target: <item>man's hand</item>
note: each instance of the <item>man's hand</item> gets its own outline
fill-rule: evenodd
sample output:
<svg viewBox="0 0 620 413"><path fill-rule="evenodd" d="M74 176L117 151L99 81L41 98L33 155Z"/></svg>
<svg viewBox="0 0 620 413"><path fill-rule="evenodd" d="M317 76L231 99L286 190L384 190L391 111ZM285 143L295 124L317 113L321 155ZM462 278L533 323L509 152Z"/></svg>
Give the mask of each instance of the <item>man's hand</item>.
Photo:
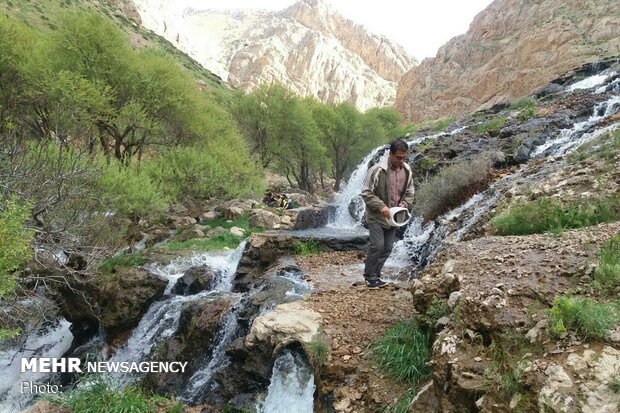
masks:
<svg viewBox="0 0 620 413"><path fill-rule="evenodd" d="M386 207L383 207L380 212L383 217L389 218L390 212L389 214L389 209L386 205Z"/></svg>
<svg viewBox="0 0 620 413"><path fill-rule="evenodd" d="M399 207L406 208L408 208L408 206L406 202L402 201L399 203Z"/></svg>

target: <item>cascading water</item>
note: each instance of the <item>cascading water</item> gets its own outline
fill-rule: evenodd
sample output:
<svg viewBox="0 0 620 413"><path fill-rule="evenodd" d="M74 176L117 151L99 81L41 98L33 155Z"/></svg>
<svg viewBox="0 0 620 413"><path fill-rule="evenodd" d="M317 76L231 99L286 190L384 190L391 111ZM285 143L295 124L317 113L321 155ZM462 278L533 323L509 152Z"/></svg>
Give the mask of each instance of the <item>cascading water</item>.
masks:
<svg viewBox="0 0 620 413"><path fill-rule="evenodd" d="M267 395L262 405L257 406L258 411L262 413L309 413L313 412L313 397L315 389L314 376L311 368L303 357L296 353L287 349L282 352L275 361L272 372L272 376Z"/></svg>
<svg viewBox="0 0 620 413"><path fill-rule="evenodd" d="M589 89L605 84L610 79L617 75L618 73L610 69L608 69L601 72L588 77L582 80L569 85L566 89L567 92L572 92L576 90L583 89Z"/></svg>
<svg viewBox="0 0 620 413"><path fill-rule="evenodd" d="M181 258L165 266L153 266L150 271L167 279L169 283L166 291L169 293L173 285L189 268L197 266L207 266L214 270L218 277L212 290L186 296L173 296L165 300L154 303L142 318L139 324L133 331L126 344L117 351L110 361L123 361L128 362L145 360L148 356L151 349L157 342L171 337L178 330L180 314L185 304L204 299L220 299L224 293L234 299L236 303L226 317L223 329L218 333L218 340L206 370L213 371L207 374L203 368L190 379L188 389L199 388L206 383L217 369L225 364L224 348L229 343L232 336L237 327L237 314L240 295L229 293L232 289L232 280L245 246L245 240L233 251L203 253ZM132 378L125 375L120 382L126 382Z"/></svg>
<svg viewBox="0 0 620 413"><path fill-rule="evenodd" d="M596 105L591 116L587 120L577 123L570 129L561 130L558 137L549 141L535 149L530 157L534 158L537 157L558 156L566 154L570 149L574 149L599 135L595 133L585 134L584 132L603 119L608 117L617 112L620 108L620 96L615 95L611 97L606 101Z"/></svg>
<svg viewBox="0 0 620 413"><path fill-rule="evenodd" d="M42 383L50 381L50 373L43 373L21 372L21 358L47 357L58 358L68 351L73 340L73 336L69 329L71 324L63 318L31 332L22 347L17 350L0 351L0 411L4 413L18 412L34 398L34 394L27 392L22 393L21 388L22 382Z"/></svg>

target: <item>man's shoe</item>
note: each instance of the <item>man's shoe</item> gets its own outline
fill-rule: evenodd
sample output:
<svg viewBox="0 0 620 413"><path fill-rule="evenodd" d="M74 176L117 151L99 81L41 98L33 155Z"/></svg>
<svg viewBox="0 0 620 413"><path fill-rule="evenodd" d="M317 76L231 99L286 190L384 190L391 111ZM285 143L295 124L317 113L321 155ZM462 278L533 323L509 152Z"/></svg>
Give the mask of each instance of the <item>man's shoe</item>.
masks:
<svg viewBox="0 0 620 413"><path fill-rule="evenodd" d="M375 279L373 280L366 280L366 285L368 289L378 289L384 287L388 285L387 283L379 279Z"/></svg>

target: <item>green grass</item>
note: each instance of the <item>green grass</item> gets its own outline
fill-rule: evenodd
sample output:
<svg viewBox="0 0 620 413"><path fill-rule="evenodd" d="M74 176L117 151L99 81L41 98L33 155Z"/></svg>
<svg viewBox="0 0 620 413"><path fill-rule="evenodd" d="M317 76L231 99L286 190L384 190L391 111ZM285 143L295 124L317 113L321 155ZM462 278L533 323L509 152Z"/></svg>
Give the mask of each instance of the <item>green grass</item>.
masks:
<svg viewBox="0 0 620 413"><path fill-rule="evenodd" d="M533 351L523 337L510 333L506 333L494 338L487 352L491 359L491 366L484 371L484 375L488 382L488 386L494 386L500 398L504 400L511 398L515 393L522 392L525 388L522 378L523 373L519 365L522 360L522 356L528 352Z"/></svg>
<svg viewBox="0 0 620 413"><path fill-rule="evenodd" d="M602 248L600 252L598 265L595 271L594 278L595 282L604 287L614 287L620 285L620 233L618 233L607 242Z"/></svg>
<svg viewBox="0 0 620 413"><path fill-rule="evenodd" d="M371 349L375 359L378 364L392 379L406 382L414 386L427 377L430 373L430 368L426 364L430 357L430 347L431 343L429 334L419 328L415 320L408 320L400 323L394 327L389 329L372 344Z"/></svg>
<svg viewBox="0 0 620 413"><path fill-rule="evenodd" d="M130 386L119 389L110 379L96 377L95 380L48 398L51 402L63 408L70 408L73 412L88 413L126 413L179 412L179 404L166 398L148 393L137 387Z"/></svg>
<svg viewBox="0 0 620 413"><path fill-rule="evenodd" d="M109 273L113 271L114 267L121 266L138 266L146 264L146 259L140 254L128 254L126 255L121 255L107 259L99 267L100 271Z"/></svg>
<svg viewBox="0 0 620 413"><path fill-rule="evenodd" d="M433 131L438 132L445 130L448 126L452 124L456 121L456 117L449 117L447 118L443 118L436 121L432 127Z"/></svg>
<svg viewBox="0 0 620 413"><path fill-rule="evenodd" d="M585 339L606 340L609 334L609 330L615 326L620 320L617 306L613 304L601 304L589 299L579 299L568 296L564 296L555 298L553 307L549 311L549 330L551 334L558 336L570 330L575 332L581 337Z"/></svg>
<svg viewBox="0 0 620 413"><path fill-rule="evenodd" d="M315 368L320 368L327 360L329 353L329 348L327 344L322 340L318 339L319 340L314 340L309 343L307 348L308 356L312 364Z"/></svg>
<svg viewBox="0 0 620 413"><path fill-rule="evenodd" d="M201 251L205 251L221 249L232 249L237 247L245 237L237 236L229 232L226 232L210 238L197 238L184 241L172 241L161 245L161 247L172 251L176 251L190 249Z"/></svg>
<svg viewBox="0 0 620 413"><path fill-rule="evenodd" d="M523 122L529 120L529 119L537 116L537 112L535 108L531 107L530 108L526 108L521 111L518 115L519 120Z"/></svg>
<svg viewBox="0 0 620 413"><path fill-rule="evenodd" d="M620 394L620 377L616 376L610 382L609 386L613 393L618 394Z"/></svg>
<svg viewBox="0 0 620 413"><path fill-rule="evenodd" d="M407 413L411 404L417 393L415 387L408 389L404 396L399 399L395 404L389 406L385 409L385 413Z"/></svg>
<svg viewBox="0 0 620 413"><path fill-rule="evenodd" d="M620 152L620 129L616 129L615 131L611 131L590 142L583 145L566 157L568 164L575 164L583 161L587 159L603 159L610 163L615 163L615 157L618 152Z"/></svg>
<svg viewBox="0 0 620 413"><path fill-rule="evenodd" d="M509 106L510 109L525 109L534 108L536 105L536 100L532 97L525 97L512 102Z"/></svg>
<svg viewBox="0 0 620 413"><path fill-rule="evenodd" d="M442 300L434 296L429 307L428 308L425 315L424 320L429 326L430 328L434 328L435 325L439 319L450 314L451 314L451 310L446 300Z"/></svg>
<svg viewBox="0 0 620 413"><path fill-rule="evenodd" d="M607 198L594 198L578 201L574 203L566 204L558 200L549 198L541 198L535 201L519 205L515 205L492 219L490 223L495 233L499 235L524 235L548 232L558 233L566 229L586 227L605 222L610 222L620 220L620 197L615 196Z"/></svg>
<svg viewBox="0 0 620 413"><path fill-rule="evenodd" d="M309 240L307 241L299 241L294 243L293 245L296 255L302 255L302 256L315 254L323 252L323 247L314 240Z"/></svg>
<svg viewBox="0 0 620 413"><path fill-rule="evenodd" d="M474 126L473 131L478 134L488 133L492 134L497 132L507 123L507 119L503 117L499 117L490 120L484 123Z"/></svg>

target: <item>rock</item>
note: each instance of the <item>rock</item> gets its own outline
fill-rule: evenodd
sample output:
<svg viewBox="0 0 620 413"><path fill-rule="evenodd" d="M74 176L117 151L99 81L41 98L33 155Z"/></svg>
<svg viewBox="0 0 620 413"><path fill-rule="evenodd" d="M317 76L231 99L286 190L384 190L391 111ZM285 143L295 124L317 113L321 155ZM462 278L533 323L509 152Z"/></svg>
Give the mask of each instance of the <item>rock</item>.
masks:
<svg viewBox="0 0 620 413"><path fill-rule="evenodd" d="M277 222L279 221L280 217L274 213L270 211L262 209L255 209L250 212L248 218L249 226L251 227L262 228L268 230L274 229Z"/></svg>
<svg viewBox="0 0 620 413"><path fill-rule="evenodd" d="M199 218L199 223L204 223L218 218L222 215L219 213L214 211L210 211L208 212L202 213Z"/></svg>
<svg viewBox="0 0 620 413"><path fill-rule="evenodd" d="M245 233L245 231L243 228L237 227L231 227L230 229L230 233L234 235L239 237L243 237Z"/></svg>
<svg viewBox="0 0 620 413"><path fill-rule="evenodd" d="M160 394L168 394L180 391L186 385L188 380L196 371L204 366L204 359L200 355L210 354L216 341L216 337L225 322L226 316L232 305L228 298L222 297L206 298L184 304L180 315L177 329L171 337L157 344L151 352L151 359L159 361L187 361L188 365L184 373L148 373L144 380L144 385Z"/></svg>
<svg viewBox="0 0 620 413"><path fill-rule="evenodd" d="M222 210L224 218L228 220L235 220L241 218L244 214L245 211L242 208L238 207L232 207Z"/></svg>
<svg viewBox="0 0 620 413"><path fill-rule="evenodd" d="M43 401L38 401L30 407L21 411L21 413L73 413L70 409L61 408L50 402L45 400Z"/></svg>
<svg viewBox="0 0 620 413"><path fill-rule="evenodd" d="M451 293L448 299L448 305L453 311L456 306L462 295L463 294L459 291L454 291L456 292Z"/></svg>
<svg viewBox="0 0 620 413"><path fill-rule="evenodd" d="M221 227L217 227L207 231L206 236L208 238L212 238L225 233L229 231L225 228Z"/></svg>
<svg viewBox="0 0 620 413"><path fill-rule="evenodd" d="M547 321L548 320L544 319L538 322L534 327L527 332L525 336L529 341L530 343L534 343L540 341L542 337L542 329L547 327Z"/></svg>
<svg viewBox="0 0 620 413"><path fill-rule="evenodd" d="M162 295L168 283L166 279L148 272L142 268L119 267L113 280L102 286L100 295L99 304L101 308L101 322L110 339L117 334L135 327L153 302Z"/></svg>
<svg viewBox="0 0 620 413"><path fill-rule="evenodd" d="M179 235L174 238L178 241L186 241L192 239L200 238L204 238L206 236L205 235L201 228L195 226L192 228L184 231Z"/></svg>
<svg viewBox="0 0 620 413"><path fill-rule="evenodd" d="M179 229L188 226L196 224L196 219L192 217L186 216L176 216L172 215L169 217L172 222L172 227L176 229Z"/></svg>
<svg viewBox="0 0 620 413"><path fill-rule="evenodd" d="M209 290L212 288L217 276L214 270L206 266L200 266L196 267L192 267L185 272L182 277L179 278L173 287L171 291L173 294L184 295L192 295L204 291Z"/></svg>
<svg viewBox="0 0 620 413"><path fill-rule="evenodd" d="M274 353L292 343L296 342L304 345L308 345L314 340L319 337L323 322L322 316L318 313L308 308L300 301L293 302L279 305L273 310L262 316L257 317L252 324L250 332L245 339L245 343L246 347L251 348L262 342L267 344L274 349Z"/></svg>
<svg viewBox="0 0 620 413"><path fill-rule="evenodd" d="M450 323L450 317L445 316L438 319L435 325L436 330L439 331L444 327Z"/></svg>

